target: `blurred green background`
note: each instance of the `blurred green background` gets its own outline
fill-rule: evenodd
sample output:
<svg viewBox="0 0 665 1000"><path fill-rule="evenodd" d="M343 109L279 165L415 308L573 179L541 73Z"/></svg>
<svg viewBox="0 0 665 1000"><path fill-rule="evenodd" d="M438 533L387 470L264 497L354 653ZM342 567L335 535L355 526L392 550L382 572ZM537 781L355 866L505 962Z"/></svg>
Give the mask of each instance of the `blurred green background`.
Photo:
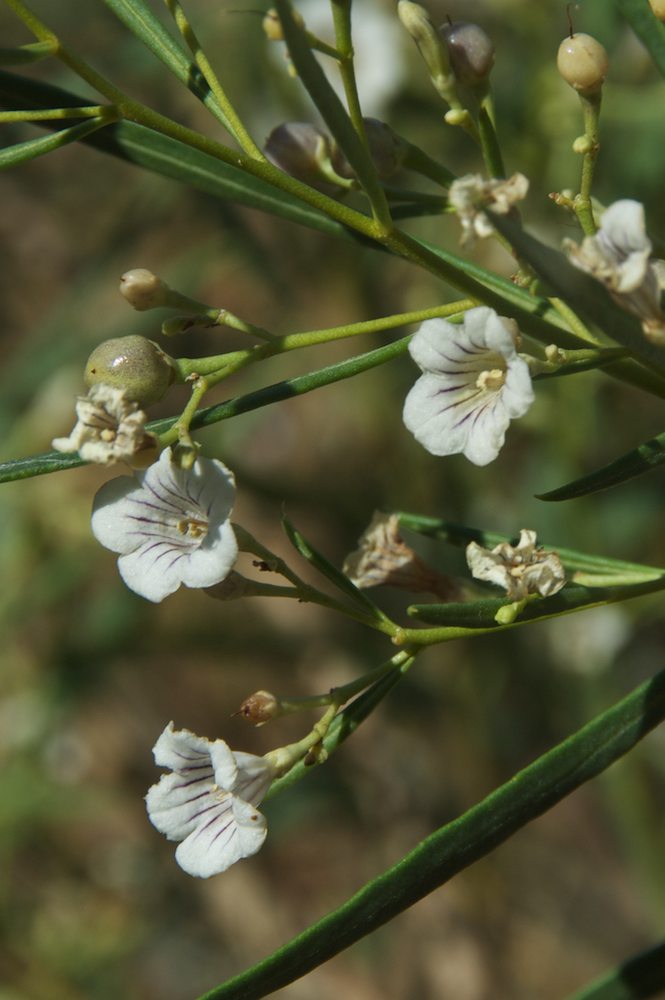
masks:
<svg viewBox="0 0 665 1000"><path fill-rule="evenodd" d="M429 651L397 691L327 765L266 807L271 833L260 855L207 882L193 881L174 864L173 848L148 824L141 797L158 776L150 748L168 721L257 754L303 734L309 719L291 719L254 731L228 715L257 687L293 695L320 693L373 667L389 654L384 640L319 609L267 599L222 605L185 589L155 608L123 588L112 555L98 546L88 530L91 500L109 472L88 467L0 487L2 666L0 670L0 1000L187 1000L260 958L324 913L632 686L663 665L663 625L656 599ZM130 267L147 266L178 288L279 333L327 326L445 302L452 293L406 264L234 207L83 148L68 148L2 176L0 307L2 458L47 451L52 437L69 430L83 365L91 347L106 337L138 332L157 338L161 316L133 313L117 293L118 276ZM438 460L419 448L401 425L401 403L417 372L407 357L352 381L226 422L203 433L204 449L234 468L240 488L235 518L283 556L292 557L279 529L280 507L339 566L376 508L411 510L513 535L528 526L547 542L663 565L662 472L584 500L548 506L532 496L593 469L662 430L656 402L597 373L540 383L533 410L511 429L499 461L481 470L459 457ZM356 1000L554 1000L658 937L665 925L663 733L656 732L625 760L398 920L278 995L291 1000L331 1000L345 992ZM555 245L576 230L546 194L578 183L579 165L570 144L581 128L576 98L555 73L555 50L567 30L564 3L521 0L451 1L432 8L438 24L446 15L480 22L497 43L495 82L500 134L509 168L532 178L524 215L532 229ZM665 233L662 188L665 86L608 0L586 0L573 14L577 29L594 33L610 51L595 195L604 203L631 196L646 202L651 232ZM279 122L313 116L296 82L287 75L280 45L268 51L257 11L229 1L221 6L193 0L186 7L231 95L260 141ZM122 27L100 1L39 2L34 8L69 44L133 95L196 128L223 139L221 128ZM441 110L410 39L374 26L357 57L376 72L361 91L366 112L385 119L457 173L481 169L473 147L441 123ZM220 400L388 342L389 334L273 360L215 391ZM175 355L213 354L233 339L210 331L175 338L166 348ZM451 217L410 222L411 231L456 250L459 226ZM414 544L445 572L463 572L460 554L419 541ZM474 249L472 258L509 276L512 261L489 241ZM84 94L85 88L54 62L33 70L34 75ZM0 11L3 46L31 40L9 10ZM367 0L356 9L359 30L370 14L395 21L392 4ZM409 599L385 591L378 599L401 621ZM3 128L6 144L38 134L32 127ZM151 416L172 414L180 400L177 392Z"/></svg>

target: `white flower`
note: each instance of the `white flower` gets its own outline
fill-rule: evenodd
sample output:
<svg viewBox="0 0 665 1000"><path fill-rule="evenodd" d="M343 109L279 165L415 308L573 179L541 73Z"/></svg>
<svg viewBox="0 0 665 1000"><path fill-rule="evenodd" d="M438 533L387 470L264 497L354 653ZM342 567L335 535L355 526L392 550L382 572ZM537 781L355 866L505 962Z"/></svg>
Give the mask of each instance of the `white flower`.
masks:
<svg viewBox="0 0 665 1000"><path fill-rule="evenodd" d="M507 215L515 203L525 198L528 191L529 181L524 175L517 173L506 180L494 179L486 180L480 175L466 175L454 181L450 186L448 194L449 203L459 217L462 227L462 245L471 245L476 237L484 238L493 234L494 228L489 217L482 209L488 207L499 215Z"/></svg>
<svg viewBox="0 0 665 1000"><path fill-rule="evenodd" d="M522 600L530 594L539 594L545 598L556 593L565 585L565 571L557 554L536 547L536 532L522 528L518 545L514 547L508 543L501 543L489 551L472 541L466 548L467 562L474 578L490 582L505 589L509 598L514 601Z"/></svg>
<svg viewBox="0 0 665 1000"><path fill-rule="evenodd" d="M223 740L210 741L187 730L175 730L171 721L152 748L156 764L171 771L150 788L146 796L148 816L153 825L171 841L181 841L175 853L176 861L190 875L206 878L224 871L237 861L254 854L261 848L267 833L266 818L255 808L265 794L274 776L272 765L265 758L231 750Z"/></svg>
<svg viewBox="0 0 665 1000"><path fill-rule="evenodd" d="M473 464L484 465L496 458L503 444L510 420L521 416L529 409L534 397L528 365L516 352L517 328L513 321L498 316L491 308L479 307L466 311L462 325L455 325L439 318L425 321L413 337L409 347L410 354L424 373L408 394L404 405L403 418L406 427L427 450L439 456L463 453Z"/></svg>
<svg viewBox="0 0 665 1000"><path fill-rule="evenodd" d="M569 239L563 242L572 264L602 283L620 307L641 318L644 334L660 343L665 335L665 316L661 309L661 284L658 265L651 261L652 245L646 233L643 206L637 201L626 199L613 203L603 214L598 232L593 236L586 236L580 246Z"/></svg>
<svg viewBox="0 0 665 1000"><path fill-rule="evenodd" d="M144 472L116 478L107 483L98 491L93 504L92 532L101 544L120 555L117 568L128 587L147 599L158 602L177 590L181 584L196 588L208 587L223 580L231 570L237 555L237 543L229 520L235 492L234 476L220 461L199 457L190 470L181 469L172 459L171 449L166 449L157 461Z"/></svg>
<svg viewBox="0 0 665 1000"><path fill-rule="evenodd" d="M145 432L146 415L136 402L128 400L124 390L101 383L92 387L87 396L79 397L76 404L77 423L68 438L57 438L52 441L52 446L55 450L66 453L77 452L84 461L108 465L122 460L129 461L139 452L154 445L154 437Z"/></svg>

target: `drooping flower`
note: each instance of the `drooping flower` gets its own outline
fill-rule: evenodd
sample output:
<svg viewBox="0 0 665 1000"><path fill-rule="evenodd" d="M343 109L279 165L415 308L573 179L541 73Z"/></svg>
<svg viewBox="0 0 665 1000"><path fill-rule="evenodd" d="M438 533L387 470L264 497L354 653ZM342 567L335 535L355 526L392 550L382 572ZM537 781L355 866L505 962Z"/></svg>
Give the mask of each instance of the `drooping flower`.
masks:
<svg viewBox="0 0 665 1000"><path fill-rule="evenodd" d="M426 320L413 337L408 351L424 373L409 392L404 405L403 419L407 428L428 451L439 456L463 453L473 464L484 465L496 458L503 444L510 421L525 414L534 398L528 366L516 351L518 332L515 322L498 316L495 311L486 307L478 307L465 312L463 324L455 325L439 318Z"/></svg>
<svg viewBox="0 0 665 1000"><path fill-rule="evenodd" d="M502 543L489 550L472 541L467 547L466 556L468 565L474 578L490 582L505 589L509 598L514 601L522 600L532 593L546 598L556 593L565 585L565 571L558 555L552 551L546 551L536 546L536 532L522 528L517 546Z"/></svg>
<svg viewBox="0 0 665 1000"><path fill-rule="evenodd" d="M170 840L180 842L175 854L177 863L190 875L206 878L224 871L236 862L254 854L261 848L267 833L266 818L256 809L275 775L272 764L266 758L231 750L224 740L209 741L187 730L175 730L172 721L163 731L153 749L155 764L170 770L146 794L146 805L149 818L153 825Z"/></svg>
<svg viewBox="0 0 665 1000"><path fill-rule="evenodd" d="M580 246L570 239L563 242L572 264L602 283L619 306L639 318L646 336L661 344L665 338L665 315L661 308L661 284L658 265L651 259L652 245L646 233L643 204L633 200L625 199L613 203L602 215L600 227L594 236L586 236Z"/></svg>
<svg viewBox="0 0 665 1000"><path fill-rule="evenodd" d="M457 179L450 186L448 196L449 203L458 216L462 227L462 245L471 245L476 237L485 238L493 234L494 228L490 219L483 209L489 208L498 215L508 214L514 204L526 197L529 185L528 179L522 173L517 173L507 179L485 179L480 175L467 175Z"/></svg>
<svg viewBox="0 0 665 1000"><path fill-rule="evenodd" d="M158 602L177 590L181 584L195 588L209 587L225 578L233 566L237 556L237 543L229 520L235 493L234 476L220 461L199 457L189 471L175 463L170 448L164 450L159 459L144 472L116 478L107 483L98 491L93 504L92 532L101 544L119 554L118 567L121 577L130 589L151 601Z"/></svg>
<svg viewBox="0 0 665 1000"><path fill-rule="evenodd" d="M400 534L398 515L376 511L368 527L359 539L359 547L347 556L344 562L343 571L359 589L385 585L417 593L431 593L446 601L451 601L460 597L459 587L453 579L442 575L426 564L403 540Z"/></svg>
<svg viewBox="0 0 665 1000"><path fill-rule="evenodd" d="M52 446L55 450L65 453L77 452L84 461L107 465L122 461L135 464L141 453L154 456L155 450L155 438L145 431L146 416L137 403L128 399L125 390L101 383L91 387L87 396L78 397L76 404L77 422L69 436L53 439Z"/></svg>

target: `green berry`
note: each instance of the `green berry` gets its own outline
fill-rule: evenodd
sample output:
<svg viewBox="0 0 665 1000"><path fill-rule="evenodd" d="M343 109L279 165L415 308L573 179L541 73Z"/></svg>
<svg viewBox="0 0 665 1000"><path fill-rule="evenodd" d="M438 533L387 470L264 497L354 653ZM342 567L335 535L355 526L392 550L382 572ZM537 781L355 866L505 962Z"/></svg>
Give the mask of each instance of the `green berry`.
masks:
<svg viewBox="0 0 665 1000"><path fill-rule="evenodd" d="M161 399L175 379L175 371L172 360L156 343L138 335L131 335L126 337L109 339L96 347L91 354L85 367L84 380L88 388L101 383L125 390L128 399L136 402L142 406L147 406Z"/></svg>

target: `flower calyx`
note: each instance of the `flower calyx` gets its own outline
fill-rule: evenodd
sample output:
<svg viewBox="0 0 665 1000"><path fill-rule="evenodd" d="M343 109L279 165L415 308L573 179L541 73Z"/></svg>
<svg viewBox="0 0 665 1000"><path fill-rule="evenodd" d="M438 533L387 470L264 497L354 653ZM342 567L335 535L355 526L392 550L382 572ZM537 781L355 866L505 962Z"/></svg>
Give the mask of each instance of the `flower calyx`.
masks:
<svg viewBox="0 0 665 1000"><path fill-rule="evenodd" d="M54 438L51 446L57 451L64 453L78 452L83 461L105 465L109 465L123 461L135 468L142 468L154 461L158 453L158 445L156 437L145 430L146 416L135 401L128 399L125 390L99 383L93 386L87 395L78 397L76 404L77 423L68 437Z"/></svg>

